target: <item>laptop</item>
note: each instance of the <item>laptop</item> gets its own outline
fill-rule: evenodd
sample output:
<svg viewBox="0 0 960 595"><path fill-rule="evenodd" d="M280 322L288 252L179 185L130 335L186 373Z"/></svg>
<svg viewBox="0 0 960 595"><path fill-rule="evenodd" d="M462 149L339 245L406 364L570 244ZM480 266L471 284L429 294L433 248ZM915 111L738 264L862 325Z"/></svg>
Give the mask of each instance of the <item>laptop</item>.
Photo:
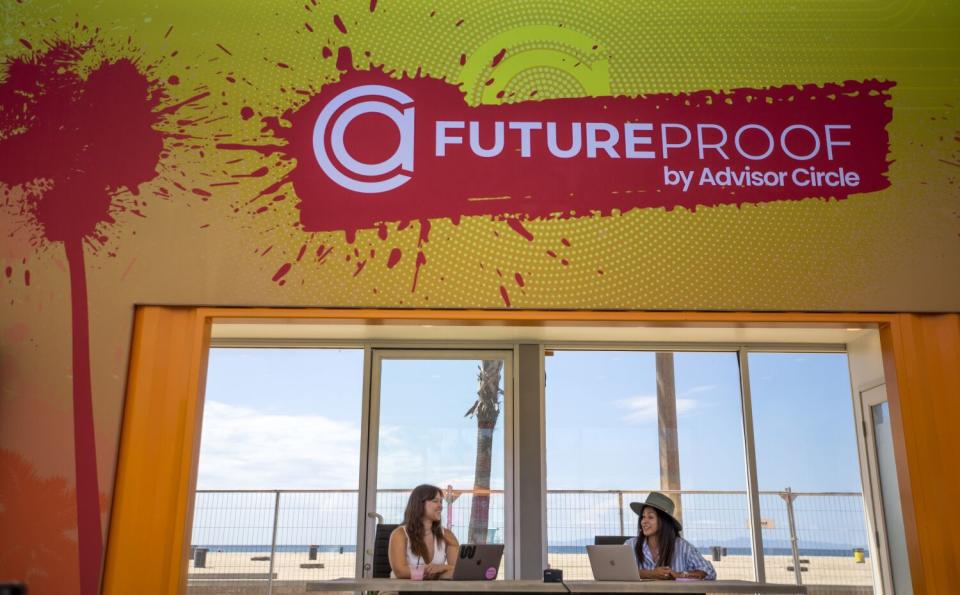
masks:
<svg viewBox="0 0 960 595"><path fill-rule="evenodd" d="M639 581L650 579L641 579L633 549L628 545L586 545L595 581Z"/></svg>
<svg viewBox="0 0 960 595"><path fill-rule="evenodd" d="M501 544L464 544L460 546L458 558L455 563L451 580L460 581L472 581L493 580L497 577L505 546Z"/></svg>

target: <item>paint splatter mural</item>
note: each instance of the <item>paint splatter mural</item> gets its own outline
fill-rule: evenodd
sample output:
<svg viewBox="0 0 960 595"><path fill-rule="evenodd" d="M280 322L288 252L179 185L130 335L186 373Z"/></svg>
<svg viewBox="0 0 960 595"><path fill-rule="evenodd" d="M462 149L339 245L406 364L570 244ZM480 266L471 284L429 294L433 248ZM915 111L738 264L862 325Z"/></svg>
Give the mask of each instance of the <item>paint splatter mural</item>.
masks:
<svg viewBox="0 0 960 595"><path fill-rule="evenodd" d="M957 21L957 7L943 6L907 17L846 3L847 10L777 5L711 12L692 0L665 7L622 2L585 12L574 2L484 2L236 3L230 7L176 0L153 7L110 0L98 3L17 0L0 5L0 266L3 389L0 402L0 474L27 479L19 503L46 489L51 498L36 500L50 518L56 553L43 557L38 539L19 539L20 549L0 548L0 564L36 584L38 593L95 593L99 582L104 524L112 492L134 304L553 309L949 311L960 308L960 221L956 187L960 89L948 76L960 44L941 23ZM55 448L25 430L37 411L51 412L51 427L72 428L69 446ZM862 48L924 47L904 62ZM0 524L16 535L30 532L3 505Z"/></svg>
<svg viewBox="0 0 960 595"><path fill-rule="evenodd" d="M380 66L356 71L349 48L339 48L337 62L341 78L317 91L303 90L310 100L277 116L262 117L265 144L217 143L217 149L254 151L289 163L286 176L265 186L249 202L264 202L294 193L299 211L299 227L305 231L344 231L347 242L354 243L357 230L377 227L385 237L386 225L420 222L420 247L429 239L430 221L445 217L456 227L464 216L492 216L529 241L535 239L522 222L621 213L640 208L687 208L821 197L843 197L887 188L887 126L893 116L886 103L892 83L869 82L716 93L519 101L497 106L467 106L461 88L425 75L391 77ZM282 284L293 263L286 262L273 279ZM270 177L266 165L246 177ZM490 63L494 70L506 53L502 49ZM511 305L504 286L498 288L507 306ZM394 265L403 252L393 247Z"/></svg>
<svg viewBox="0 0 960 595"><path fill-rule="evenodd" d="M87 61L97 43L97 38L82 42L52 40L43 48L7 64L7 75L0 87L0 151L5 155L0 165L0 180L11 188L15 198L7 203L31 230L32 241L38 250L55 243L63 245L69 270L72 352L73 406L78 545L83 593L97 592L103 545L91 381L87 283L84 259L85 248L95 252L108 242L107 236L119 210L143 216L144 202L139 197L139 186L156 178L166 135L157 127L180 108L206 96L206 92L179 103L161 107L166 97L157 80L151 80L134 57ZM23 46L32 51L32 45L24 40ZM30 285L27 270L24 283Z"/></svg>

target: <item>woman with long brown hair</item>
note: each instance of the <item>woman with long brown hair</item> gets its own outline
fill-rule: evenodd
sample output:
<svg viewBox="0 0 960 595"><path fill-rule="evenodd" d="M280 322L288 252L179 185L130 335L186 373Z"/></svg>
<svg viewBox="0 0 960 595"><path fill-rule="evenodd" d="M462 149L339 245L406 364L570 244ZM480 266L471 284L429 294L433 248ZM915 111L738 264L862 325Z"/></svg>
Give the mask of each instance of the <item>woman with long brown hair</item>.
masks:
<svg viewBox="0 0 960 595"><path fill-rule="evenodd" d="M692 544L681 537L682 525L673 515L675 508L673 501L667 496L659 492L651 492L645 502L634 502L630 504L631 509L639 515L638 528L638 536L630 539L626 543L633 547L641 578L668 580L716 580L716 573L711 563L706 560Z"/></svg>
<svg viewBox="0 0 960 595"><path fill-rule="evenodd" d="M392 532L389 544L389 560L392 570L392 576L396 578L430 579L449 578L459 551L459 543L451 531L441 527L441 516L443 505L443 493L437 486L422 484L413 489L405 510L403 524Z"/></svg>

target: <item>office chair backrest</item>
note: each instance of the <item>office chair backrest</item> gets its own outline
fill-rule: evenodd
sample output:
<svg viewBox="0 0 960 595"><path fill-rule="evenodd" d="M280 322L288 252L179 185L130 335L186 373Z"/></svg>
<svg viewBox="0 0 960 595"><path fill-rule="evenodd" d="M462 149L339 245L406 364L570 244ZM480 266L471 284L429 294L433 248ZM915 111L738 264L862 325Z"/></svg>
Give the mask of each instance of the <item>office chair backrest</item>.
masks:
<svg viewBox="0 0 960 595"><path fill-rule="evenodd" d="M372 578L389 578L391 571L388 554L390 535L399 525L397 524L385 524L381 523L376 526L376 531L373 550L372 573Z"/></svg>
<svg viewBox="0 0 960 595"><path fill-rule="evenodd" d="M594 541L594 545L623 545L630 536L612 536L596 535Z"/></svg>

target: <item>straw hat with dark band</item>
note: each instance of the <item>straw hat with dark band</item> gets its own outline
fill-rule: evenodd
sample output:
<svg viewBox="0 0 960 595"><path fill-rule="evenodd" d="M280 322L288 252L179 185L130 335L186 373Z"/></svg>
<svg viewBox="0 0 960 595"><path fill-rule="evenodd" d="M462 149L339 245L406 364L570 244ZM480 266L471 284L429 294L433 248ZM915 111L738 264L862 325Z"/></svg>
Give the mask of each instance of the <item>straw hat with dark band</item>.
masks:
<svg viewBox="0 0 960 595"><path fill-rule="evenodd" d="M658 492L650 492L644 502L630 502L630 508L638 515L642 515L642 511L644 507L649 506L658 510L666 514L672 521L675 525L678 532L682 531L682 524L674 517L675 504L669 497L662 493Z"/></svg>

